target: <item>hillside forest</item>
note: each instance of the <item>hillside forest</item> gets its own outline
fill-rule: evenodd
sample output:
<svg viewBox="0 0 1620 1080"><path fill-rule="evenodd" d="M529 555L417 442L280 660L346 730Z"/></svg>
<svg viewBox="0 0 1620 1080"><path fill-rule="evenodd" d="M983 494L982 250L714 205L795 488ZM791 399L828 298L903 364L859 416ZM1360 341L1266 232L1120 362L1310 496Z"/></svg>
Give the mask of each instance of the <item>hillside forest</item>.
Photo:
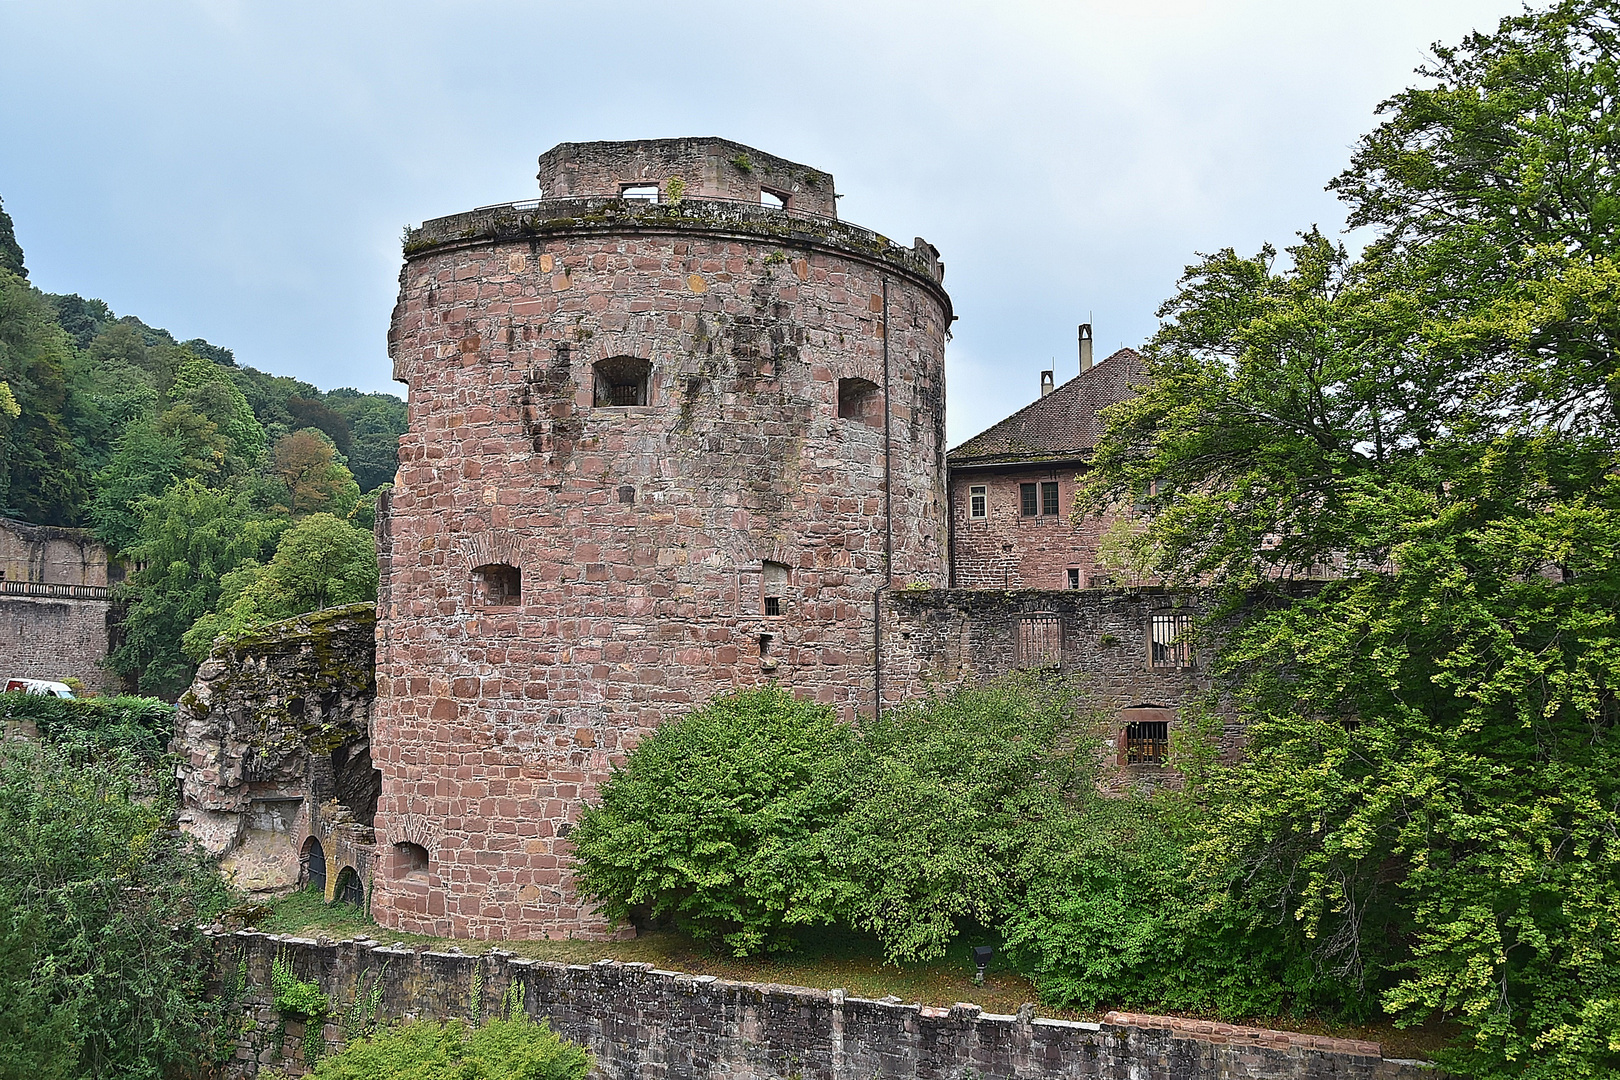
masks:
<svg viewBox="0 0 1620 1080"><path fill-rule="evenodd" d="M345 389L323 391L308 383L238 364L231 350L197 338L182 340L131 315L119 317L102 300L46 293L32 286L12 219L0 204L0 514L32 523L89 529L131 572L118 591L127 608L109 664L143 692L172 697L185 687L214 637L328 605L374 598L376 583L372 520L378 492L394 478L399 436L406 430L405 403L396 396Z"/></svg>

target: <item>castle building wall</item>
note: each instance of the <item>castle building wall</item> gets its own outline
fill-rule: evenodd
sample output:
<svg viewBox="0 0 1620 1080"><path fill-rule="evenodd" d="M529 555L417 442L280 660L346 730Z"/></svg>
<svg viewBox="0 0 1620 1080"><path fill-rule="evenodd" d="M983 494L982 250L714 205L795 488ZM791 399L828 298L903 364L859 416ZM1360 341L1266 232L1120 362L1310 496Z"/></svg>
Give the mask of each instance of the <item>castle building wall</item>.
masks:
<svg viewBox="0 0 1620 1080"><path fill-rule="evenodd" d="M102 665L109 653L109 618L112 608L102 588L100 598L77 598L67 594L70 587L63 586L48 591L64 595L13 595L8 591L0 593L0 687L5 679L20 678L58 681L69 678L78 679L88 689L105 692L117 691L119 680Z"/></svg>
<svg viewBox="0 0 1620 1080"><path fill-rule="evenodd" d="M952 468L950 478L953 516L952 559L952 585L965 589L1029 589L1056 590L1096 585L1098 546L1114 519L1074 513L1074 497L1080 462L1055 462L982 468ZM1023 514L1022 487L1034 484L1038 504L1047 484L1058 485L1057 513L1044 512L1051 508L1040 504L1035 515ZM974 518L975 497L981 487L985 516Z"/></svg>
<svg viewBox="0 0 1620 1080"><path fill-rule="evenodd" d="M417 846L430 854L427 873L380 874L375 911L382 924L408 931L478 937L606 933L608 928L571 891L564 836L616 758L659 721L732 688L775 680L850 717L873 709L875 593L885 583L945 585L944 338L951 316L932 248L902 249L863 229L735 204L646 205L611 199L545 200L535 210L499 209L431 222L410 238L389 340L397 378L409 385L410 429L384 524L374 754L384 780L377 820L380 843ZM615 384L641 371L644 385Z"/></svg>
<svg viewBox="0 0 1620 1080"><path fill-rule="evenodd" d="M1131 760L1126 751L1129 725L1146 719L1165 722L1167 739L1186 729L1189 708L1212 689L1207 645L1153 650L1153 624L1187 627L1206 610L1202 595L1154 588L1101 588L1074 590L903 590L885 596L883 676L885 702L896 706L936 688L980 684L1012 671L1041 671L1079 678L1085 703L1098 724L1108 762L1122 767L1119 782L1177 783L1175 775L1164 765ZM1234 714L1220 707L1212 737L1222 757L1233 760L1241 751L1245 735Z"/></svg>
<svg viewBox="0 0 1620 1080"><path fill-rule="evenodd" d="M108 590L109 559L106 547L83 530L37 525L0 517L0 684L10 677L49 680L78 679L87 689L109 692L117 690L119 679L103 665L110 652L112 607Z"/></svg>
<svg viewBox="0 0 1620 1080"><path fill-rule="evenodd" d="M106 547L84 530L35 525L11 519L0 518L0 581L103 587L108 585L108 553Z"/></svg>

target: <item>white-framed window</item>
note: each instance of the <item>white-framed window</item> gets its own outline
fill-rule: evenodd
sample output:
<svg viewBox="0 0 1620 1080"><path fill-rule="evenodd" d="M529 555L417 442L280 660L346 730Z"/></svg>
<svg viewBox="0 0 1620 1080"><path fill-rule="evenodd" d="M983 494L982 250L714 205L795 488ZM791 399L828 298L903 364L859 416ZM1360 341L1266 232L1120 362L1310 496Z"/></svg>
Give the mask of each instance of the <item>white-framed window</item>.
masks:
<svg viewBox="0 0 1620 1080"><path fill-rule="evenodd" d="M1069 567L1066 572L1066 588L1072 590L1076 590L1080 588L1080 568L1076 567Z"/></svg>
<svg viewBox="0 0 1620 1080"><path fill-rule="evenodd" d="M987 485L975 485L969 487L970 519L987 519Z"/></svg>

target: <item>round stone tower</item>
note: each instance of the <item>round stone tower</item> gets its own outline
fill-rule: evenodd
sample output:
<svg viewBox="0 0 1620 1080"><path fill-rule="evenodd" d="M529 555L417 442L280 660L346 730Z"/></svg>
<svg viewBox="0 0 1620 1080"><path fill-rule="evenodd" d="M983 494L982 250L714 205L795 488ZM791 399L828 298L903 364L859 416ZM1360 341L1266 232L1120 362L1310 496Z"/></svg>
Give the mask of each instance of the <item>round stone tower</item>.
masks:
<svg viewBox="0 0 1620 1080"><path fill-rule="evenodd" d="M606 926L572 891L564 837L614 760L655 724L733 688L775 682L853 716L872 712L879 689L876 619L884 590L945 583L944 342L952 317L937 251L920 239L910 248L837 220L832 176L722 139L563 144L540 157L541 198L432 220L409 233L389 340L395 378L408 385L410 426L392 499L383 520L373 755L384 779L376 823L381 856L373 909L382 925L413 932L507 938L604 933Z"/></svg>

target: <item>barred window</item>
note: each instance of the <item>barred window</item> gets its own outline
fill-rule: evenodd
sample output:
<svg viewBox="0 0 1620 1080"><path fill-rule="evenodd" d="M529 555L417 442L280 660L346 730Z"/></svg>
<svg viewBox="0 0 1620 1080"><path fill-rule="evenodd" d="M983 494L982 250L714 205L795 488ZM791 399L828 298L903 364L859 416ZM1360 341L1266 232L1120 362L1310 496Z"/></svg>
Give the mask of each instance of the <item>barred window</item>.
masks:
<svg viewBox="0 0 1620 1080"><path fill-rule="evenodd" d="M1179 668L1192 666L1191 643L1185 638L1191 627L1191 618L1188 614L1170 613L1156 613L1151 616L1150 634L1151 666L1157 668Z"/></svg>
<svg viewBox="0 0 1620 1080"><path fill-rule="evenodd" d="M783 599L787 593L790 577L790 568L784 564L767 561L763 563L761 580L762 592L762 614L769 616L780 616L783 612Z"/></svg>
<svg viewBox="0 0 1620 1080"><path fill-rule="evenodd" d="M1127 764L1151 763L1158 764L1167 760L1169 749L1168 721L1139 721L1127 724L1125 732L1125 760Z"/></svg>

